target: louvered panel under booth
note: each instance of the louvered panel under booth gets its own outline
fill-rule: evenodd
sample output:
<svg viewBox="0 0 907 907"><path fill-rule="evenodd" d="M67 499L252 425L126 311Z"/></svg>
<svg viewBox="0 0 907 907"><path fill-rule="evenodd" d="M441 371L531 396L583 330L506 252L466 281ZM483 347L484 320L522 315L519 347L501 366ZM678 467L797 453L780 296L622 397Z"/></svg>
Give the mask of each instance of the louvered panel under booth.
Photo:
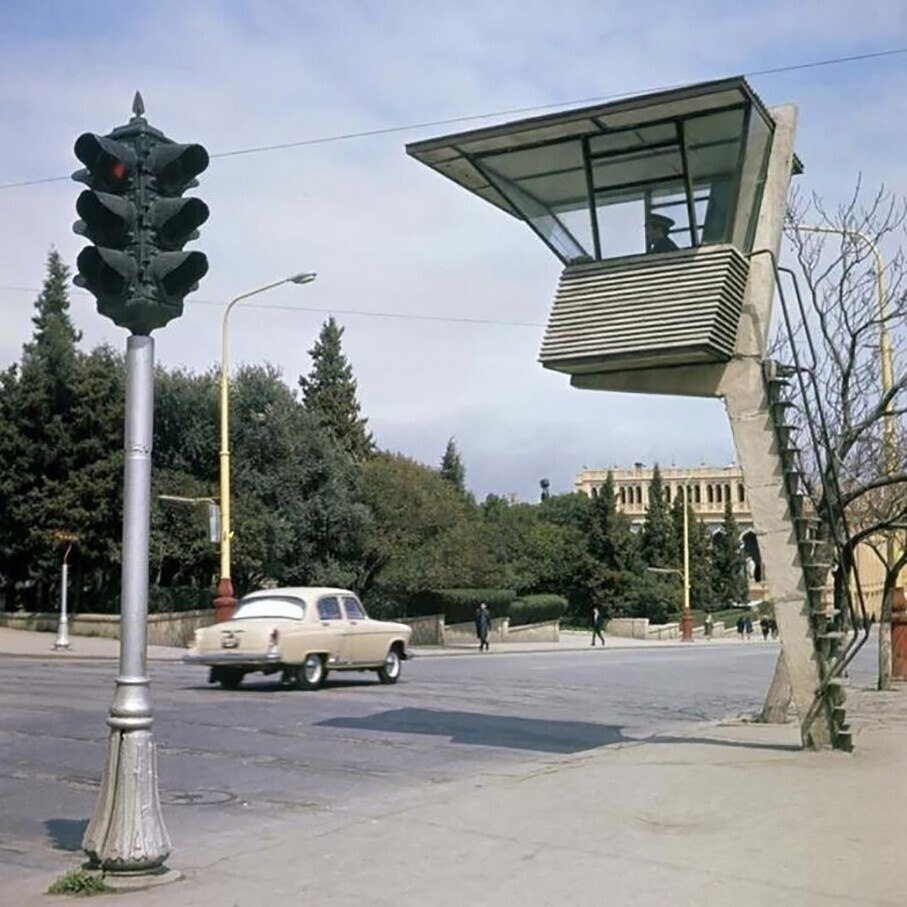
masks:
<svg viewBox="0 0 907 907"><path fill-rule="evenodd" d="M731 78L413 143L406 148L410 154L496 207L525 222L563 263L564 269L539 358L545 367L576 375L719 363L732 358L775 125L772 116L743 78ZM669 389L673 376L667 371L649 376L647 390Z"/></svg>
<svg viewBox="0 0 907 907"><path fill-rule="evenodd" d="M547 368L571 374L613 371L669 365L722 362L732 357L747 278L747 260L731 245L701 247L681 253L571 264L562 273L540 354L540 362Z"/></svg>

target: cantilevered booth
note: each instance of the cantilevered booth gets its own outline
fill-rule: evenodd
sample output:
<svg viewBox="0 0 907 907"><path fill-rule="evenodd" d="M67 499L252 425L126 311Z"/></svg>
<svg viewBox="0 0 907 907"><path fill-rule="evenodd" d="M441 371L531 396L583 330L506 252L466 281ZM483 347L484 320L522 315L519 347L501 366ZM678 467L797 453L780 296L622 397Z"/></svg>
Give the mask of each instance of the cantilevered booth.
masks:
<svg viewBox="0 0 907 907"><path fill-rule="evenodd" d="M540 354L543 366L574 375L687 364L724 362L733 353L775 122L743 78L733 78L419 142L406 146L409 154L503 210L527 223L565 266Z"/></svg>
<svg viewBox="0 0 907 907"><path fill-rule="evenodd" d="M850 748L851 736L844 715L841 674L853 649L840 649L843 626L830 626L820 597L830 565L823 552L840 551L841 538L822 550L803 498L795 425L785 415L796 401L781 397L801 369L772 361L766 354L776 284L776 269L791 175L801 170L793 149L797 110L791 104L767 109L742 78L729 78L409 144L409 154L512 216L526 222L564 265L539 357L543 366L568 374L572 385L580 388L713 397L724 399L756 529L769 593L781 633L783 655L768 700L786 711L785 690L796 703L804 746ZM685 608L680 616L684 639L692 639L692 614Z"/></svg>

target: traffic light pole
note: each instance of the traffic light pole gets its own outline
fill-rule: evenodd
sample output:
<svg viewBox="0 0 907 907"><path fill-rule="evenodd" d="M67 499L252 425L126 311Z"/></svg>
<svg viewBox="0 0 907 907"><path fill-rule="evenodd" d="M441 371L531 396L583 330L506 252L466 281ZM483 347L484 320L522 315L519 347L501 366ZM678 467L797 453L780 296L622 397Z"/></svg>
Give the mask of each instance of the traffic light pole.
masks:
<svg viewBox="0 0 907 907"><path fill-rule="evenodd" d="M100 792L82 844L93 863L106 872L166 873L163 864L172 849L161 813L157 783L156 756L151 729L153 718L146 664L147 658L148 569L153 418L153 339L149 336L130 335L127 342L126 373L124 501L120 657L114 700L107 720L110 730Z"/></svg>

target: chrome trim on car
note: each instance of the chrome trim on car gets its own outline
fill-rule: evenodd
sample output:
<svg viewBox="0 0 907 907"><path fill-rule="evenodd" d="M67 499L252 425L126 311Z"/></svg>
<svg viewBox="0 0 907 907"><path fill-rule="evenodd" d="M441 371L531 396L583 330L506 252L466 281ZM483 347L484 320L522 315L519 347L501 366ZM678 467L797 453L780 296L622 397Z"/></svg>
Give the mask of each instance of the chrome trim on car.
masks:
<svg viewBox="0 0 907 907"><path fill-rule="evenodd" d="M280 662L280 652L250 652L228 651L230 652L204 653L187 652L182 657L182 662L189 664L217 665L230 664L272 664Z"/></svg>

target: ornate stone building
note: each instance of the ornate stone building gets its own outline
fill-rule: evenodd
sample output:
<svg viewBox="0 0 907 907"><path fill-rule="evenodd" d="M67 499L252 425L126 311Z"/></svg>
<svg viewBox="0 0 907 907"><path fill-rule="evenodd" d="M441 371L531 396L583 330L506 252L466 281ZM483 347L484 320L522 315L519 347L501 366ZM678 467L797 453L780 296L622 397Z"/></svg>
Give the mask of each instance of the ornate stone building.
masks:
<svg viewBox="0 0 907 907"><path fill-rule="evenodd" d="M751 600L762 598L762 563L740 466L732 465L727 467L702 466L660 468L668 505L672 504L685 485L693 513L713 535L721 530L726 501L730 500L735 518L738 524L748 563L751 585ZM604 484L610 471L613 478L618 509L629 517L634 528L640 528L644 522L649 500L649 489L654 469L638 462L631 468L584 468L579 474L574 484L575 490L590 496L595 495Z"/></svg>

